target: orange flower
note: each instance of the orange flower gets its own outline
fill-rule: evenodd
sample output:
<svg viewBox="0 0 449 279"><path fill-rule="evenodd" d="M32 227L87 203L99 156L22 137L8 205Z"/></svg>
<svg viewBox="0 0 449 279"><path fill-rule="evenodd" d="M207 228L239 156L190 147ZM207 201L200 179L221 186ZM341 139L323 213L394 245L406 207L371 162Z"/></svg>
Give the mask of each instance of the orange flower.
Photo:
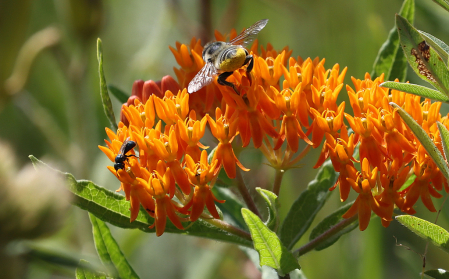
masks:
<svg viewBox="0 0 449 279"><path fill-rule="evenodd" d="M205 132L205 128L207 123L207 118L203 117L201 121L196 120L196 116L195 111L191 111L189 118L184 121L178 120L178 126L180 134L180 138L187 143L185 154L190 156L196 161L200 160L201 151L198 147L206 149L207 147L201 144L199 141L203 136Z"/></svg>
<svg viewBox="0 0 449 279"><path fill-rule="evenodd" d="M310 108L310 111L313 116L314 120L313 124L311 129L313 132L312 140L314 148L318 147L321 143L324 135L324 133L329 133L334 137L338 137L340 131L344 125L343 118L344 114L345 102L342 102L338 107L337 111L333 111L326 109L320 114L318 111L313 108Z"/></svg>
<svg viewBox="0 0 449 279"><path fill-rule="evenodd" d="M121 188L125 193L126 199L130 201L131 208L130 209L131 213L130 222L134 221L136 219L140 209L141 204L152 216L155 209L155 205L153 200L150 195L145 189L138 179L144 175L141 171L145 172L143 168L141 168L139 162L135 158L131 158L129 164L129 168L125 170L119 169L117 176L116 172L112 166L108 166L108 168L121 182Z"/></svg>
<svg viewBox="0 0 449 279"><path fill-rule="evenodd" d="M179 160L178 155L178 145L176 135L173 126L170 130L168 138L166 137L156 138L149 144L152 144L152 148L158 157L165 161L167 165L171 170L171 174L178 185L186 195L190 194L191 189L190 185L188 181L187 175L183 169Z"/></svg>
<svg viewBox="0 0 449 279"><path fill-rule="evenodd" d="M238 129L242 142L243 147L247 147L252 137L255 148L259 148L262 144L264 136L267 135L273 138L277 138L279 135L271 122L269 115L279 115L279 111L276 110L274 103L266 94L262 86L257 86L255 81L250 86L247 77L240 77L243 83L242 86L245 90L239 96L230 90L222 90L223 98L226 102L228 106L226 110L226 115L235 114L238 119Z"/></svg>
<svg viewBox="0 0 449 279"><path fill-rule="evenodd" d="M382 165L381 176L380 180L383 188L383 192L379 195L376 198L388 214L388 216L393 216L393 212L395 204L398 208L403 209L404 207L404 197L402 192L398 192L403 185L409 177L409 173L410 167L405 167L398 173L397 168L399 167L391 166L387 169L386 165ZM388 227L391 220L381 219L383 227ZM405 211L410 214L414 214L416 212L412 209Z"/></svg>
<svg viewBox="0 0 449 279"><path fill-rule="evenodd" d="M409 163L413 156L408 156L404 161L404 155L407 157L407 153L414 154L416 150L413 144L409 142L405 136L399 131L402 130L403 124L399 115L396 110L392 113L386 110L382 109L377 119L372 118L373 123L378 130L383 132L385 136L386 149L389 157L396 163L393 165L399 168L408 163ZM398 127L399 129L395 128Z"/></svg>
<svg viewBox="0 0 449 279"><path fill-rule="evenodd" d="M208 114L207 117L208 121L211 128L211 131L215 138L219 139L219 143L213 156L213 160L218 160L218 165L217 169L222 166L223 166L229 178L236 178L236 164L244 171L250 171L243 166L235 155L232 147L231 143L237 133L237 125L238 119L236 114L233 115L231 119L227 119L221 112L220 108L216 108L216 115L217 119L215 122Z"/></svg>
<svg viewBox="0 0 449 279"><path fill-rule="evenodd" d="M371 210L380 217L390 222L392 217L388 215L388 211L384 208L380 206L379 202L373 197L372 190L376 185L377 173L377 167L371 171L368 160L365 158L362 163L362 170L360 174L352 167L347 165L347 170L350 175L348 177L358 177L354 180L353 178L347 178L353 189L359 194L354 203L346 213L342 217L347 219L358 213L359 225L359 230L364 231L367 227L371 217Z"/></svg>
<svg viewBox="0 0 449 279"><path fill-rule="evenodd" d="M214 218L220 218L215 206L214 201L221 203L225 202L216 198L211 191L219 172L218 160L213 160L212 164L208 164L208 157L207 153L204 149L201 154L201 160L197 163L188 155L186 155L186 172L188 173L190 182L194 185L195 189L192 199L187 203L183 209L184 212L191 208L190 219L193 222L199 218L203 211L205 206L206 206L209 211Z"/></svg>
<svg viewBox="0 0 449 279"><path fill-rule="evenodd" d="M440 188L437 190L441 190L442 186L440 185L431 184L431 180L435 178L438 175L439 171L432 159L428 156L423 146L419 146L418 150L418 154L415 158L413 166L413 170L416 177L415 181L406 189L406 195L405 202L403 206L404 210L410 210L419 198L420 196L424 205L432 212L437 212L434 206L430 196L438 198L442 198L442 195L436 191L435 186Z"/></svg>
<svg viewBox="0 0 449 279"><path fill-rule="evenodd" d="M348 114L344 114L349 123L351 127L358 136L361 136L361 143L359 148L360 160L367 158L371 165L379 168L382 162L382 155L386 153L385 149L382 145L383 141L383 137L376 128L371 117L364 117L362 118L358 117L354 118Z"/></svg>
<svg viewBox="0 0 449 279"><path fill-rule="evenodd" d="M301 84L299 84L293 92L289 89L285 89L280 92L275 88L271 86L270 89L275 97L275 101L277 106L284 114L281 125L280 136L276 145L275 149L279 149L284 141L287 140L288 146L293 152L297 152L299 144L299 138L304 139L308 144L312 144L302 130L301 125L297 119L302 119L301 123L306 122L308 107L306 100L304 91L299 91Z"/></svg>
<svg viewBox="0 0 449 279"><path fill-rule="evenodd" d="M166 225L166 218L168 217L173 224L179 229L184 230L180 218L176 215L176 211L178 211L178 207L172 202L172 195L169 194L175 186L171 183L171 173L170 168L166 168L165 164L161 161L159 161L157 170L149 175L148 179L138 178L137 179L145 188L147 192L151 194L155 200L155 205L154 214L155 222L149 227L151 228L156 227L156 235L160 236L164 233Z"/></svg>
<svg viewBox="0 0 449 279"><path fill-rule="evenodd" d="M354 147L354 137L353 133L348 139L347 134L345 135L346 141L340 138L336 139L331 136L333 135L326 133L326 143L330 158L334 167L335 171L339 172L339 176L338 181L334 186L330 188L331 191L335 189L337 185L339 185L340 195L340 199L342 202L347 199L351 188L349 178L354 180L358 177L350 177L349 175L355 173L347 171L350 169L354 169L354 165L353 161L356 161L353 157Z"/></svg>

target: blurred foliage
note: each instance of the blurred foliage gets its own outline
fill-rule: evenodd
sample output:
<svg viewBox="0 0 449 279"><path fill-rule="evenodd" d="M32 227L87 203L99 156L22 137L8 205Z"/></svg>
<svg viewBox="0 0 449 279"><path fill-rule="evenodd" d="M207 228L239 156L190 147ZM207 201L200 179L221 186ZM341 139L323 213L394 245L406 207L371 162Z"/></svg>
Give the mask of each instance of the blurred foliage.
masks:
<svg viewBox="0 0 449 279"><path fill-rule="evenodd" d="M28 163L28 155L32 154L80 177L90 179L111 189L119 188L118 183L105 167L110 163L97 147L106 136L104 130L109 124L101 104L95 47L97 36L103 40L104 72L109 83L129 94L134 79L157 80L168 74L172 74L175 61L167 46L179 41L187 44L193 35L208 40L215 28L224 33L233 28L239 30L262 18L269 18L270 22L258 38L262 46L269 42L278 50L288 44L295 56L325 57L327 66L339 63L342 67L349 66L346 83L350 83L350 77L362 78L365 72L371 72L373 63L378 51L394 24L394 15L400 8L402 1L376 0L299 1L287 0L210 1L211 13L204 13L201 8L207 1L195 0L143 1L57 0L16 1L0 0L0 138L12 146L20 164ZM111 228L112 233L137 272L144 275L148 270L153 278L249 278L256 269L241 250L233 246L208 240L167 234L160 238L134 230ZM402 243L418 251L424 251L425 243L393 221L388 229L381 228L380 222L373 222L365 232L353 231L328 249L301 257L299 262L308 278L353 278L409 278L421 271L421 260L419 256L396 245L393 235ZM89 220L85 211L75 209L64 229L54 236L52 245L87 255L95 254ZM449 43L449 16L430 0L416 0L415 26ZM307 184L298 185L293 181L311 181L317 172L311 168L316 161L319 149L310 153L301 169L286 174L280 197L281 202L280 215L284 219L288 209ZM272 179L275 173L260 164L258 151L250 150L243 153L242 163L261 174L248 183L254 186L261 180ZM27 278L48 278L56 274L60 277L73 278L74 272L65 272L31 260L27 269ZM444 253L430 246L426 262L441 268L449 269ZM341 206L337 195L333 195L316 218L317 222ZM439 224L447 229L449 212L446 208ZM414 83L423 84L410 70L406 79ZM113 98L114 109L118 118L119 102ZM430 219L430 213L424 213L418 217ZM449 109L442 107L442 114Z"/></svg>

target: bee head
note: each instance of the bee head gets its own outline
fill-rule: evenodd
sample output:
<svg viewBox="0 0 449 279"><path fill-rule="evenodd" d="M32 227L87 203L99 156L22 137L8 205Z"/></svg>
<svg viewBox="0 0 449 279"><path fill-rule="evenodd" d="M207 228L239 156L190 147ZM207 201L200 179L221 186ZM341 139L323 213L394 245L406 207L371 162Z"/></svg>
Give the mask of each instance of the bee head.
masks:
<svg viewBox="0 0 449 279"><path fill-rule="evenodd" d="M203 56L203 60L206 62L215 54L225 45L228 43L224 42L218 41L216 42L211 42L205 45L202 55Z"/></svg>

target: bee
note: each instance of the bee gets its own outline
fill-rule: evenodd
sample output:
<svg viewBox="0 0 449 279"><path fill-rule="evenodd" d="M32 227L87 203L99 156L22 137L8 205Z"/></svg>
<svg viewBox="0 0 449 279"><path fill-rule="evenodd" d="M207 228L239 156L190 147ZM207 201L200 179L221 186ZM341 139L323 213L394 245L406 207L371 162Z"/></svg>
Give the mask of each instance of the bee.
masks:
<svg viewBox="0 0 449 279"><path fill-rule="evenodd" d="M116 172L120 169L124 170L125 166L124 161L130 162L128 160L129 157L134 157L138 158L138 157L132 154L133 155L125 155L130 151L136 146L136 142L129 139L131 138L129 136L123 143L121 147L120 148L119 152L115 159L114 170L115 168Z"/></svg>
<svg viewBox="0 0 449 279"><path fill-rule="evenodd" d="M192 80L189 84L188 89L188 93L193 93L212 82L214 77L218 75L217 81L220 85L229 86L239 95L239 93L233 83L226 81L226 79L236 70L247 64L246 70L248 78L253 66L253 56L244 48L253 42L259 32L266 26L268 19L264 19L255 23L229 42L225 42L219 41L206 44L202 53L203 60L205 61L205 65Z"/></svg>

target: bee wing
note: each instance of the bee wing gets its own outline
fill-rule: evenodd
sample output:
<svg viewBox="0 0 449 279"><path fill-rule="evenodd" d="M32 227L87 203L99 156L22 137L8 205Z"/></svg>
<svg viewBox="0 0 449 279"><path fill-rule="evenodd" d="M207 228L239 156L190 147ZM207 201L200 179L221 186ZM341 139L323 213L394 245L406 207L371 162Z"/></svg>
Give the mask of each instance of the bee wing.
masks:
<svg viewBox="0 0 449 279"><path fill-rule="evenodd" d="M128 137L122 144L121 146L118 154L123 154L125 153L125 149L127 145L127 144L130 140L130 137Z"/></svg>
<svg viewBox="0 0 449 279"><path fill-rule="evenodd" d="M193 93L199 90L203 87L209 84L213 81L213 77L217 75L217 71L212 62L207 62L205 65L197 74L191 81L188 86L188 93Z"/></svg>
<svg viewBox="0 0 449 279"><path fill-rule="evenodd" d="M245 47L249 45L253 42L257 35L266 25L268 21L268 19L264 19L257 22L250 27L245 30L240 34L232 40L229 43L233 45L241 45Z"/></svg>

